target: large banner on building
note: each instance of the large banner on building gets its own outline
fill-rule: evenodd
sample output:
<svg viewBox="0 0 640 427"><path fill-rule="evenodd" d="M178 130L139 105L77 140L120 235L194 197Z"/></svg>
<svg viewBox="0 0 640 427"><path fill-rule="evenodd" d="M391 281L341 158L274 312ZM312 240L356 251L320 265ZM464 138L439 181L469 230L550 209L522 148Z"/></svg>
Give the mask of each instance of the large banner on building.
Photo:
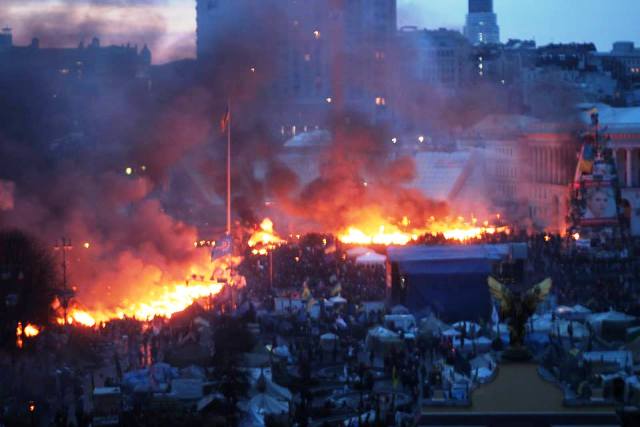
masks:
<svg viewBox="0 0 640 427"><path fill-rule="evenodd" d="M583 190L581 208L580 223L584 226L595 226L613 224L617 223L618 217L616 198L615 191L612 181L598 180L583 180Z"/></svg>

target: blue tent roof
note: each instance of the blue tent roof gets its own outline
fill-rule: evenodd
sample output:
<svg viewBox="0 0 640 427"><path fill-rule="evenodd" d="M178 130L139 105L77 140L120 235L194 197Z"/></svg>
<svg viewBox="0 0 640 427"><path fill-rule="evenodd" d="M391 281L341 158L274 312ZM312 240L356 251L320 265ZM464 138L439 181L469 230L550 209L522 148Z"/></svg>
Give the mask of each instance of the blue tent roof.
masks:
<svg viewBox="0 0 640 427"><path fill-rule="evenodd" d="M481 260L494 261L502 259L508 256L510 252L510 244L481 244L477 245L454 245L393 247L388 249L388 256L391 262L405 263L408 262L424 262L464 260Z"/></svg>

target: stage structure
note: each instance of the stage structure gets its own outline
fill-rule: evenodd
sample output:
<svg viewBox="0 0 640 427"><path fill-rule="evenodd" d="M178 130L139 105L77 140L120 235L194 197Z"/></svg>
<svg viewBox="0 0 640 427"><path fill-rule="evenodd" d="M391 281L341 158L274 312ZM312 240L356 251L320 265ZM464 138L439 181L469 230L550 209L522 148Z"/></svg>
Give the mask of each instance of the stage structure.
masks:
<svg viewBox="0 0 640 427"><path fill-rule="evenodd" d="M426 314L429 310L442 319L449 322L465 320L477 321L481 318L488 322L491 314L491 300L486 283L489 275L504 277L505 273L515 281L521 280L524 262L527 257L527 245L522 243L504 244L453 245L392 247L388 251L387 274L387 298L390 305L403 304L414 314Z"/></svg>

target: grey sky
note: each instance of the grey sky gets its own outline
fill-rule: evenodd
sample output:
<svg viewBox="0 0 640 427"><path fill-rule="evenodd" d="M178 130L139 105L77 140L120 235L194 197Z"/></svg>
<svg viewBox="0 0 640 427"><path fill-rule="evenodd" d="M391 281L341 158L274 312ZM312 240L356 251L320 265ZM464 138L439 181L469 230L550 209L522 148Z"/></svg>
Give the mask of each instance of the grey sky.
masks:
<svg viewBox="0 0 640 427"><path fill-rule="evenodd" d="M518 38L535 39L540 45L552 42L578 42L591 41L595 42L599 50L610 50L613 41L622 40L630 40L640 44L640 0L494 0L494 7L501 29L501 37L504 42L509 38ZM467 0L399 0L399 25L416 25L429 28L445 27L462 29L467 9Z"/></svg>

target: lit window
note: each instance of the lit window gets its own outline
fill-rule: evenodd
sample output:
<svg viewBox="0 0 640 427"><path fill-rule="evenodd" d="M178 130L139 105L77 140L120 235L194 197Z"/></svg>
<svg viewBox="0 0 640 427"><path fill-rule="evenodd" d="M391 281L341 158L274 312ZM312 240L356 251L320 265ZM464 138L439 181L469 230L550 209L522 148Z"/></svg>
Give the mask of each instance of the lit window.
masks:
<svg viewBox="0 0 640 427"><path fill-rule="evenodd" d="M375 104L379 106L383 106L386 105L386 99L383 97L376 97L375 100Z"/></svg>
<svg viewBox="0 0 640 427"><path fill-rule="evenodd" d="M313 33L315 39L320 39L321 34L319 30L315 30Z"/></svg>
<svg viewBox="0 0 640 427"><path fill-rule="evenodd" d="M307 53L305 54L304 55L304 59L307 63L308 62L311 60L311 54Z"/></svg>

